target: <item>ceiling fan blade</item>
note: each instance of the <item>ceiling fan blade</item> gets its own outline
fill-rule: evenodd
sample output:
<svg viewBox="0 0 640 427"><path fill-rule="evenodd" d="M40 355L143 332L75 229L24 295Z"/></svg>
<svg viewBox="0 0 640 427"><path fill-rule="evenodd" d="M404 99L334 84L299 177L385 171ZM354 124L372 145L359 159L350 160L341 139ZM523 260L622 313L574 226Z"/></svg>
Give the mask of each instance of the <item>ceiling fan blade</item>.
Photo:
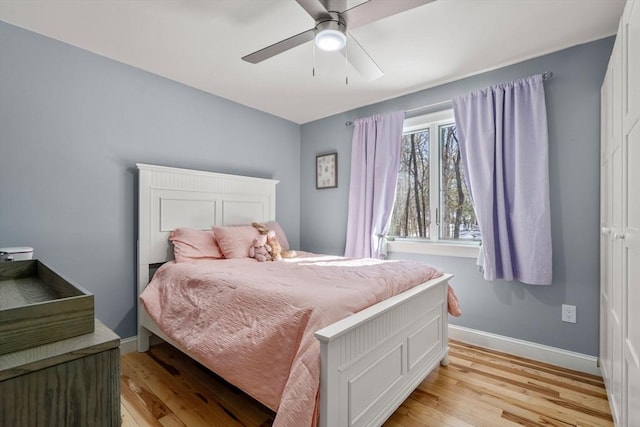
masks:
<svg viewBox="0 0 640 427"><path fill-rule="evenodd" d="M345 48L340 51L346 57L348 61L359 73L365 80L374 80L380 78L385 74L382 71L374 61L367 53L364 49L351 34L348 34L348 40Z"/></svg>
<svg viewBox="0 0 640 427"><path fill-rule="evenodd" d="M330 12L334 12L341 13L349 9L357 6L361 4L371 0L314 0L322 3L326 11ZM391 0L389 1L395 1Z"/></svg>
<svg viewBox="0 0 640 427"><path fill-rule="evenodd" d="M245 61L256 64L274 56L284 52L314 39L315 33L315 29L311 29L306 31L259 50L241 58Z"/></svg>
<svg viewBox="0 0 640 427"><path fill-rule="evenodd" d="M415 8L436 0L396 0L392 1L386 0L370 0L345 11L341 15L345 21L349 30L351 30L378 20L387 17Z"/></svg>
<svg viewBox="0 0 640 427"><path fill-rule="evenodd" d="M330 17L327 8L326 0L294 0L313 18L317 21L324 18Z"/></svg>

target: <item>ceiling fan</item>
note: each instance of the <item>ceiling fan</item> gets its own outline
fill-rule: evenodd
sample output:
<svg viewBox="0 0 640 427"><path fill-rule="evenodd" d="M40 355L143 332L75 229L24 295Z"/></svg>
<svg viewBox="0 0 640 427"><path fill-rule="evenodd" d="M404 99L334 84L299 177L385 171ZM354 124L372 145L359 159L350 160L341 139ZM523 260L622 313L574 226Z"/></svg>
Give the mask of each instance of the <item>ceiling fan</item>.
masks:
<svg viewBox="0 0 640 427"><path fill-rule="evenodd" d="M435 0L368 0L348 9L348 4L354 0L295 0L315 21L315 27L245 56L241 59L251 63L258 63L305 43L314 40L317 48L328 51L340 51L364 79L373 80L382 76L383 72L348 30L352 30L383 18L429 3Z"/></svg>

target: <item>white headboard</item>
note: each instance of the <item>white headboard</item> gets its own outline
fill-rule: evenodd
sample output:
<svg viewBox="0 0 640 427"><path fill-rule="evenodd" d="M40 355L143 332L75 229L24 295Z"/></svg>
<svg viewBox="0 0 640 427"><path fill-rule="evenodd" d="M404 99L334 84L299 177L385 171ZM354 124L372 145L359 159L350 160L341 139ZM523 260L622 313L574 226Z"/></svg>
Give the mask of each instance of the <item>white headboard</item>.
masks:
<svg viewBox="0 0 640 427"><path fill-rule="evenodd" d="M276 202L276 180L150 165L136 164L139 170L138 251L138 268L139 292L149 281L149 265L164 262L173 258L168 237L171 231L179 227L209 229L214 225L246 224L255 221L261 222L275 220Z"/></svg>

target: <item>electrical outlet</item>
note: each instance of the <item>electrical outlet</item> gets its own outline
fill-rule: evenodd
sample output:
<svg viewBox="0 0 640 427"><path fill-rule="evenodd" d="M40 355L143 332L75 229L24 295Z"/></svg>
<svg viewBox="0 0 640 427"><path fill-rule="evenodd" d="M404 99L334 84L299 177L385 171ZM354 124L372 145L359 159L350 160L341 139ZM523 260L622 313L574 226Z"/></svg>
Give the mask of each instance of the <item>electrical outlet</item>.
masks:
<svg viewBox="0 0 640 427"><path fill-rule="evenodd" d="M576 306L563 304L562 307L562 321L572 323L576 323Z"/></svg>

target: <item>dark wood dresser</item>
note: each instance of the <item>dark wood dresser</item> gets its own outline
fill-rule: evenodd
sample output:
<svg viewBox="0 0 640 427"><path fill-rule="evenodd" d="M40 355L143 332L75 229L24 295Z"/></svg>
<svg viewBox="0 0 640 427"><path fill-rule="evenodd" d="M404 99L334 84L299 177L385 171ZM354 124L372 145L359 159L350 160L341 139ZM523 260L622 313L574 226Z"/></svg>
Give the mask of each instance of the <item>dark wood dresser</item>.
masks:
<svg viewBox="0 0 640 427"><path fill-rule="evenodd" d="M5 427L57 426L66 427L85 427L120 426L119 337L96 319L94 332L10 353L0 355L0 426Z"/></svg>

